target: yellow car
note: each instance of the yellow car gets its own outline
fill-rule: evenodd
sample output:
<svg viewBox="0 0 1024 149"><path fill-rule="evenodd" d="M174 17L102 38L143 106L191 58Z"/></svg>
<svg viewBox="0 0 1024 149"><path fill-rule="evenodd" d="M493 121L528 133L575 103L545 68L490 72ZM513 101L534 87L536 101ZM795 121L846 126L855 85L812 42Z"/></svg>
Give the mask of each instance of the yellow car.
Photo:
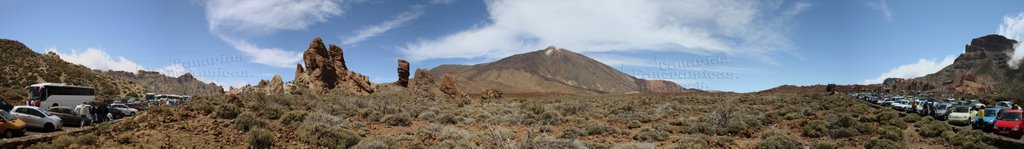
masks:
<svg viewBox="0 0 1024 149"><path fill-rule="evenodd" d="M4 138L11 138L15 136L19 136L24 134L25 132L26 123L15 117L6 111L0 109L0 133L2 133Z"/></svg>

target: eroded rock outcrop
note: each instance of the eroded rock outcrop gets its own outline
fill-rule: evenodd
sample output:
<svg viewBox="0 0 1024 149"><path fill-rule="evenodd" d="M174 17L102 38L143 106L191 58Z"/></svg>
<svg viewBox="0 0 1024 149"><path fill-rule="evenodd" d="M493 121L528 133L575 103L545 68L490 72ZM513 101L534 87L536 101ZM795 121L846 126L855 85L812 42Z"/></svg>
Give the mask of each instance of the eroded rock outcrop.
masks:
<svg viewBox="0 0 1024 149"><path fill-rule="evenodd" d="M445 75L442 80L442 83L437 87L449 98L456 99L465 97L465 94L459 89L459 85L457 80L449 75Z"/></svg>
<svg viewBox="0 0 1024 149"><path fill-rule="evenodd" d="M396 84L402 87L408 87L409 79L409 63L405 60L399 59L397 62L398 67L397 70L398 75L398 79L395 84Z"/></svg>
<svg viewBox="0 0 1024 149"><path fill-rule="evenodd" d="M375 85L371 83L367 77L361 74L348 70L343 57L344 56L342 48L333 44L325 46L321 38L317 37L310 42L308 48L303 55L305 65L305 69L297 68L295 84L299 88L307 88L311 93L324 94L335 92L341 94L366 95L374 92Z"/></svg>

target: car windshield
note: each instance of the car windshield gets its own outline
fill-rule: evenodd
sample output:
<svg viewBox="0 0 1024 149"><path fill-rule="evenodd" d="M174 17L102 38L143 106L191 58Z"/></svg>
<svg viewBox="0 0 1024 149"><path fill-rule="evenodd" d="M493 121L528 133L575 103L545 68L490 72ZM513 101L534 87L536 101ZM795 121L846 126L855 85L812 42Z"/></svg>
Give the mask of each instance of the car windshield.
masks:
<svg viewBox="0 0 1024 149"><path fill-rule="evenodd" d="M1020 121L1021 119L1021 113L1019 112L1006 112L1008 113L1004 113L998 117L999 120L1014 121Z"/></svg>
<svg viewBox="0 0 1024 149"><path fill-rule="evenodd" d="M936 108L941 109L946 109L947 107L947 105L943 104L939 104L941 105L936 106Z"/></svg>
<svg viewBox="0 0 1024 149"><path fill-rule="evenodd" d="M954 112L962 113L967 112L969 111L969 107L954 107L953 113Z"/></svg>
<svg viewBox="0 0 1024 149"><path fill-rule="evenodd" d="M0 112L0 116L2 116L5 118L3 119L11 120L15 120L16 118L12 115L7 112Z"/></svg>
<svg viewBox="0 0 1024 149"><path fill-rule="evenodd" d="M996 115L998 111L999 110L993 109L989 109L985 110L985 115L983 116L987 117L996 116Z"/></svg>

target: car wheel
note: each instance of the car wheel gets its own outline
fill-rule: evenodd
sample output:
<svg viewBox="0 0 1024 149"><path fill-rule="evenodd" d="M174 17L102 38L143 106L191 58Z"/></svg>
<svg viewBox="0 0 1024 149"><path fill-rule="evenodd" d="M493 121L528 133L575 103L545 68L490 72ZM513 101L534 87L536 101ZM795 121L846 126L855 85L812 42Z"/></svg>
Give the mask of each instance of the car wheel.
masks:
<svg viewBox="0 0 1024 149"><path fill-rule="evenodd" d="M86 120L85 119L81 119L79 125L79 127L83 127L86 126Z"/></svg>
<svg viewBox="0 0 1024 149"><path fill-rule="evenodd" d="M50 123L46 123L44 126L44 131L46 131L50 132L55 131L55 127L54 125Z"/></svg>
<svg viewBox="0 0 1024 149"><path fill-rule="evenodd" d="M13 138L14 136L12 131L15 131L13 130L5 130L4 133L4 138Z"/></svg>

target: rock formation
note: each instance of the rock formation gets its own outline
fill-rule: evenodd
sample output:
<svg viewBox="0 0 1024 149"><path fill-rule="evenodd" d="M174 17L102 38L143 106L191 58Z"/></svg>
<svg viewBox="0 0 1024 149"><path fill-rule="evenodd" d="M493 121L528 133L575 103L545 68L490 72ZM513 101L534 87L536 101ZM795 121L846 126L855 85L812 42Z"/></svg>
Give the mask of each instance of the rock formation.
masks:
<svg viewBox="0 0 1024 149"><path fill-rule="evenodd" d="M284 88L284 83L280 75L276 74L275 74L271 81L270 80L265 89L268 95L269 94L275 95L278 94L283 94L285 93Z"/></svg>
<svg viewBox="0 0 1024 149"><path fill-rule="evenodd" d="M409 71L410 67L408 62L405 60L400 59L397 61L398 65L397 71L398 73L398 79L395 84L396 84L402 87L408 87L409 79Z"/></svg>
<svg viewBox="0 0 1024 149"><path fill-rule="evenodd" d="M465 97L465 93L464 95L462 91L460 91L458 82L453 78L449 75L445 75L442 80L442 83L437 87L449 98L455 99Z"/></svg>
<svg viewBox="0 0 1024 149"><path fill-rule="evenodd" d="M501 91L494 89L488 89L481 93L481 98L484 99L498 99L502 98L503 93Z"/></svg>
<svg viewBox="0 0 1024 149"><path fill-rule="evenodd" d="M310 42L308 48L303 55L305 66L305 70L297 67L295 84L299 88L307 88L310 92L320 94L327 94L336 91L342 94L366 95L374 92L375 85L371 83L367 77L361 74L354 72L348 70L343 57L344 56L342 48L332 44L327 48L318 36Z"/></svg>

